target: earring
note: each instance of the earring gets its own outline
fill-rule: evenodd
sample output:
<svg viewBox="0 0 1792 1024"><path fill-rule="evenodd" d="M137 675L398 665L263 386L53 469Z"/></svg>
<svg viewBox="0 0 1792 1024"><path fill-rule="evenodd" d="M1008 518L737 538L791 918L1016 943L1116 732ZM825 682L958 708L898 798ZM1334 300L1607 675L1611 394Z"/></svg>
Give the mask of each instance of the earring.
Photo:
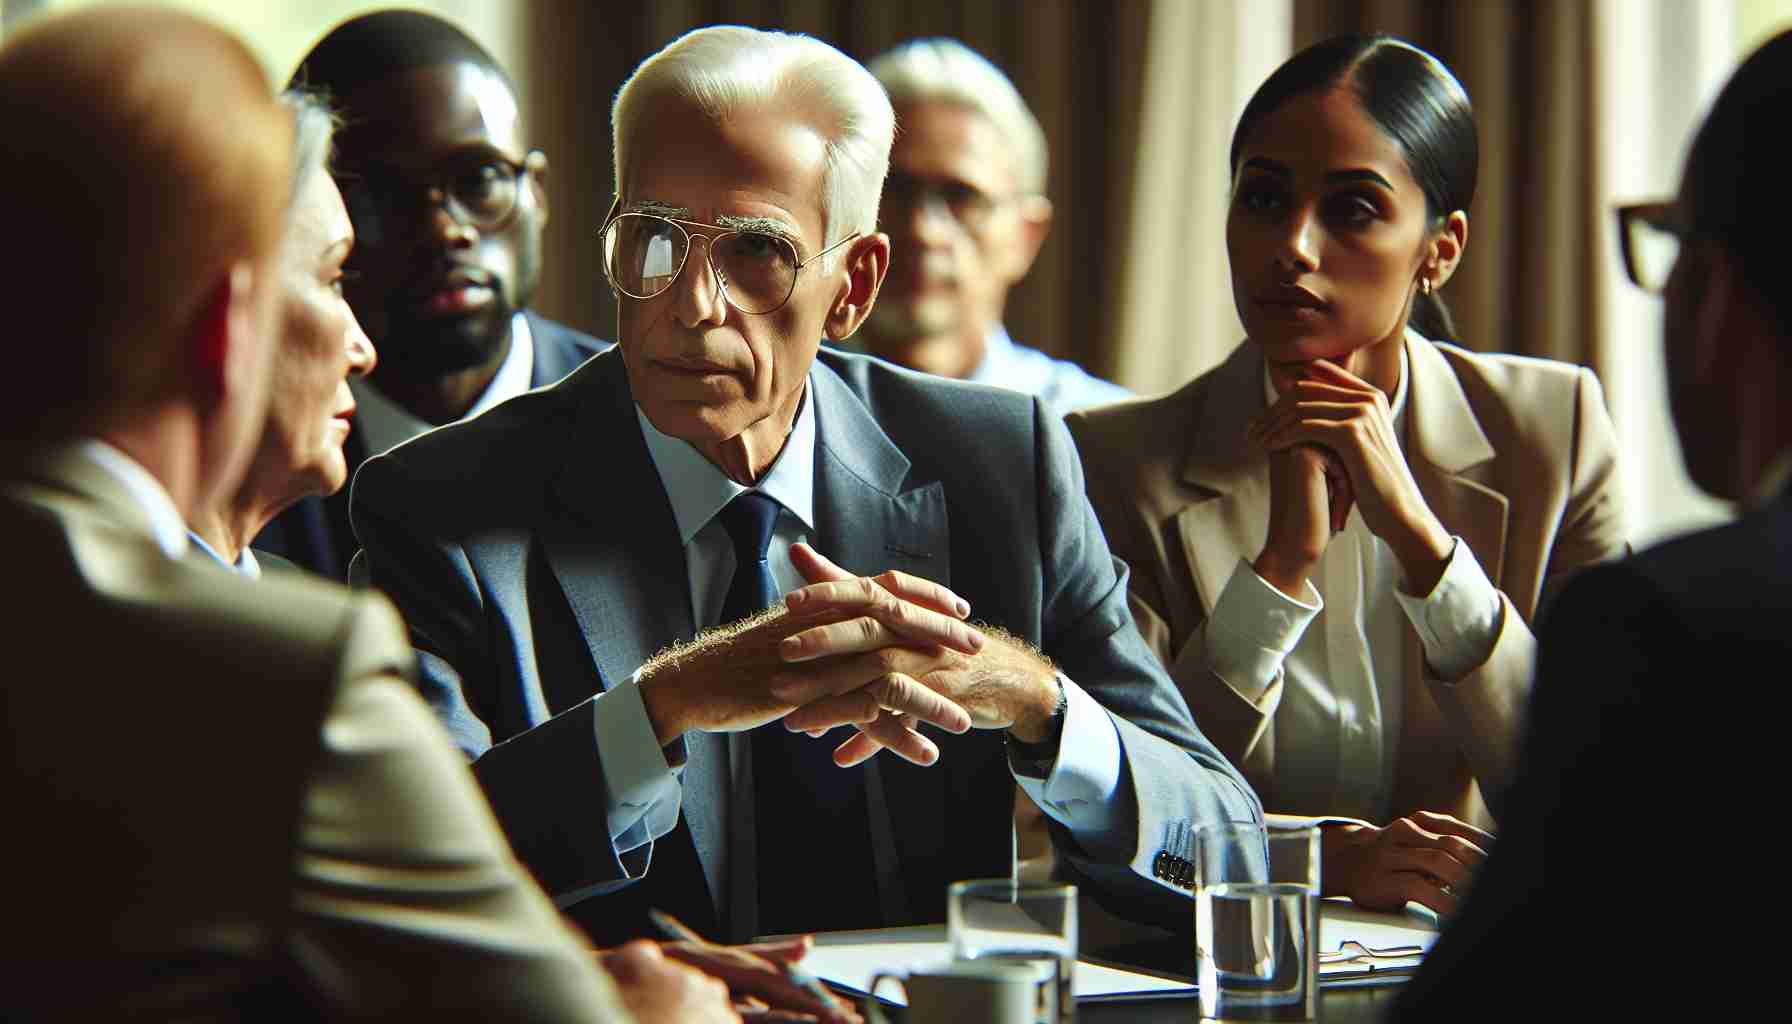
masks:
<svg viewBox="0 0 1792 1024"><path fill-rule="evenodd" d="M1419 286L1419 290L1422 295L1428 296L1431 294L1433 285L1430 276L1420 277Z"/></svg>

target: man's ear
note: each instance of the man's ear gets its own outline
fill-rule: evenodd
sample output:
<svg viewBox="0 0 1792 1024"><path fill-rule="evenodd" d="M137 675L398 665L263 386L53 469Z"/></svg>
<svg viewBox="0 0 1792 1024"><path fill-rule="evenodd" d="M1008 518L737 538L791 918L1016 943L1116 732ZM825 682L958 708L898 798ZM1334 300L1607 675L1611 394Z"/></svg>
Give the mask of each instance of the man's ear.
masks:
<svg viewBox="0 0 1792 1024"><path fill-rule="evenodd" d="M1036 260L1043 243L1049 234L1055 208L1049 199L1041 195L1028 195L1016 198L1017 207L1015 212L1017 221L1012 239L1006 277L1010 285L1025 277Z"/></svg>
<svg viewBox="0 0 1792 1024"><path fill-rule="evenodd" d="M1468 236L1468 217L1466 212L1458 210L1451 213L1431 240L1425 263L1420 272L1431 279L1433 289L1439 288L1448 282L1459 264L1465 249Z"/></svg>
<svg viewBox="0 0 1792 1024"><path fill-rule="evenodd" d="M854 241L844 256L846 279L837 293L824 325L824 332L830 341L839 342L849 338L864 321L871 309L888 269L891 248L889 236L881 232Z"/></svg>
<svg viewBox="0 0 1792 1024"><path fill-rule="evenodd" d="M540 150L531 150L526 157L524 165L528 172L529 184L541 224L546 225L549 215L549 207L548 192L545 186L549 173L549 164L545 153Z"/></svg>

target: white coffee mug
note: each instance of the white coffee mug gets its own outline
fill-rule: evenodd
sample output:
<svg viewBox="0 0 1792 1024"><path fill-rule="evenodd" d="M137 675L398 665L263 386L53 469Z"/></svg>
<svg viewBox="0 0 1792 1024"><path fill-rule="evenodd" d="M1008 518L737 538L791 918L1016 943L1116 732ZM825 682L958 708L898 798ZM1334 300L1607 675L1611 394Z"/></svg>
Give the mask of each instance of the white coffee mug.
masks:
<svg viewBox="0 0 1792 1024"><path fill-rule="evenodd" d="M868 1018L876 1024L888 1024L875 995L880 984L889 979L903 984L908 1004L905 1019L912 1024L943 1022L971 1024L1035 1024L1038 1018L1040 991L1037 972L1031 965L994 961L959 961L905 973L879 973L872 980L865 1007Z"/></svg>

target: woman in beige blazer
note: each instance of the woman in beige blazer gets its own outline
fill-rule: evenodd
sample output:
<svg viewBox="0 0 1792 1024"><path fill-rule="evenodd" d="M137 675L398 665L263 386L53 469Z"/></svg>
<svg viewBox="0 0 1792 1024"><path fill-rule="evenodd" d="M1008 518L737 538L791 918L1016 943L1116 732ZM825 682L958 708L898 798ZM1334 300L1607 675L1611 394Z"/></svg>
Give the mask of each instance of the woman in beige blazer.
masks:
<svg viewBox="0 0 1792 1024"><path fill-rule="evenodd" d="M1474 353L1429 339L1454 335L1436 293L1464 254L1477 156L1472 110L1459 84L1435 58L1393 38L1342 37L1304 50L1266 80L1241 117L1232 146L1234 185L1227 236L1236 305L1249 337L1223 364L1170 395L1070 416L1092 499L1116 554L1132 565L1131 602L1141 630L1171 671L1203 731L1244 770L1271 812L1337 819L1325 828L1325 888L1375 908L1413 901L1450 912L1492 838L1490 808L1512 774L1536 646L1531 624L1545 589L1576 568L1623 553L1613 433L1597 381L1588 370L1551 361Z"/></svg>

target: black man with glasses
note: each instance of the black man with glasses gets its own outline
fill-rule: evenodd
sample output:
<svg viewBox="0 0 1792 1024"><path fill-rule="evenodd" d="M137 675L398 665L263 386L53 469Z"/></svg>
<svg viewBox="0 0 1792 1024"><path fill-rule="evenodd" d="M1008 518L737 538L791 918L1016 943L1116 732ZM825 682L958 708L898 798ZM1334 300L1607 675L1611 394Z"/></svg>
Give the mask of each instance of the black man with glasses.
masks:
<svg viewBox="0 0 1792 1024"><path fill-rule="evenodd" d="M1548 613L1541 636L1525 756L1501 820L1502 834L1469 900L1446 929L1390 1018L1396 1022L1476 1019L1663 1020L1683 1008L1701 1020L1748 1019L1784 994L1784 947L1776 940L1736 940L1781 905L1753 880L1777 874L1778 851L1755 829L1784 798L1788 666L1792 663L1792 382L1792 292L1786 288L1784 245L1792 224L1781 151L1785 111L1792 105L1792 32L1782 32L1749 56L1725 85L1692 142L1677 199L1618 209L1621 252L1633 285L1661 296L1669 403L1688 475L1703 491L1738 505L1735 521L1681 536L1609 565L1589 569L1565 588ZM1673 948L1670 971L1638 972L1637 948Z"/></svg>
<svg viewBox="0 0 1792 1024"><path fill-rule="evenodd" d="M351 473L367 458L439 425L478 414L528 389L559 380L606 344L526 309L539 278L547 203L545 154L527 149L514 88L505 72L486 51L453 24L421 12L385 11L359 16L330 31L301 62L293 80L330 94L344 120L334 170L356 229L357 248L343 288L359 319L379 347L383 359L375 375L355 382L356 416L345 450ZM347 488L333 498L305 500L276 519L255 543L315 571L341 580L357 546L347 522Z"/></svg>
<svg viewBox="0 0 1792 1024"><path fill-rule="evenodd" d="M619 293L618 344L559 383L370 459L357 480L351 509L371 580L400 603L421 656L424 691L468 755L516 850L565 910L601 943L624 938L656 906L709 933L728 937L940 922L949 881L1011 873L1016 781L1046 809L1062 867L1122 914L1191 926L1190 898L1152 875L1153 859L1172 826L1261 817L1254 793L1202 735L1134 627L1126 603L1126 569L1108 554L1063 423L1034 396L928 376L821 345L852 336L873 304L890 256L874 221L895 119L881 87L859 64L812 38L720 26L685 35L639 67L616 98L617 198L600 230L607 282Z"/></svg>

